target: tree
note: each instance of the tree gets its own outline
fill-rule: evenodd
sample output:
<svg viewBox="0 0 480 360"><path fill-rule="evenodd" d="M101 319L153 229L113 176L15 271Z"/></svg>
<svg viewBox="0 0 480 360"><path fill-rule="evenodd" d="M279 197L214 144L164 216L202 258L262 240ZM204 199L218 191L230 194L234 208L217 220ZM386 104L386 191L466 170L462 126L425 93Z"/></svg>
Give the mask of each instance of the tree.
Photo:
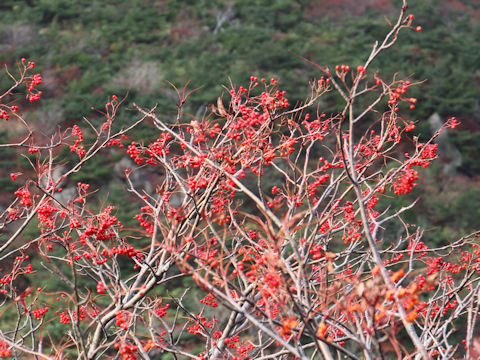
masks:
<svg viewBox="0 0 480 360"><path fill-rule="evenodd" d="M427 167L436 156L436 136L459 123L451 117L432 138L422 142L419 136L409 136L416 125L399 114L402 107L414 108L417 100L406 95L413 84L407 79L387 81L369 69L376 56L393 45L402 29L412 30L413 15L408 15L406 3L383 40L375 43L365 63L354 68L341 64L333 70L314 64L323 76L311 82L311 93L303 104L291 106L276 79L265 80L252 76L248 85L228 88L228 101L220 97L205 117L188 119L182 110L192 91L178 90L178 117L170 123L158 118L154 109L135 107L139 118L126 128L117 129L115 121L123 101L113 94L101 112L102 124L84 119L86 126L75 125L42 141L22 116L20 109L9 100L24 83L29 102L40 99L41 75L32 73L35 63L21 59L13 86L0 97L3 121L19 121L27 131L22 141L2 145L20 152L27 149L32 171L11 172L11 180L21 183L10 206L3 213L0 258L4 267L0 281L2 295L0 347L1 357L59 359L141 358L210 359L276 359L391 358L434 358L471 357L479 303L479 254L476 233L436 249L422 243L422 230L402 221L402 214L415 204L398 209L389 207L389 199L409 193L416 184L420 167ZM113 151L125 152L137 165L124 170L129 201L139 203L138 227L123 226L113 205L99 205L89 184L78 183L70 197L61 194L70 177L91 161ZM328 92L337 92L344 103L338 113L322 113L320 97ZM147 167L159 178L155 190L143 189L132 179ZM156 131L152 142L128 138L131 129L146 123ZM67 168L61 150L66 147L79 158ZM21 284L20 279L30 278L30 286ZM95 139L88 144L85 133ZM399 148L409 146L409 154ZM464 348L455 344L461 338Z"/></svg>

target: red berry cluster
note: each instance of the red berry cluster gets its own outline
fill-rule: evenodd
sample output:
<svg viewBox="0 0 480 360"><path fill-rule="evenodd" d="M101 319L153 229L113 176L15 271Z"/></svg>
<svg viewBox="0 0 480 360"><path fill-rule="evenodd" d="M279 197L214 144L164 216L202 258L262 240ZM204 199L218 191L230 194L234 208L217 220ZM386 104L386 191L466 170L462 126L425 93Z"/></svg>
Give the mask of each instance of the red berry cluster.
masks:
<svg viewBox="0 0 480 360"><path fill-rule="evenodd" d="M103 294L105 292L104 283L102 281L98 281L96 286L96 290L98 294Z"/></svg>
<svg viewBox="0 0 480 360"><path fill-rule="evenodd" d="M35 74L25 80L25 84L27 89L27 99L31 102L38 101L43 93L34 87L42 84L43 80L41 74ZM21 61L23 65L24 71L35 68L35 63L30 61L27 63L26 59L22 57Z"/></svg>
<svg viewBox="0 0 480 360"><path fill-rule="evenodd" d="M32 316L38 321L40 321L45 314L49 311L49 307L48 306L43 308L33 310L32 312Z"/></svg>
<svg viewBox="0 0 480 360"><path fill-rule="evenodd" d="M8 121L10 117L10 116L6 111L2 109L1 111L0 109L0 119L4 119Z"/></svg>
<svg viewBox="0 0 480 360"><path fill-rule="evenodd" d="M399 178L395 181L393 183L394 193L398 195L404 194L408 194L412 189L412 188L417 186L418 185L414 182L418 179L418 172L415 170L411 169L407 169L401 173Z"/></svg>
<svg viewBox="0 0 480 360"><path fill-rule="evenodd" d="M123 330L127 330L129 325L130 317L128 312L122 310L117 312L115 317L116 319L116 325L123 329Z"/></svg>
<svg viewBox="0 0 480 360"><path fill-rule="evenodd" d="M218 305L213 294L209 293L204 298L200 300L200 303L202 303L208 306L210 306L214 308L218 307Z"/></svg>
<svg viewBox="0 0 480 360"><path fill-rule="evenodd" d="M162 317L166 315L167 311L167 310L170 306L170 304L166 304L166 305L162 307L157 307L159 308L155 309L155 312L157 316Z"/></svg>
<svg viewBox="0 0 480 360"><path fill-rule="evenodd" d="M127 341L125 341L120 344L118 342L114 344L114 348L118 350L122 360L135 360L137 359L137 355L138 347L135 345Z"/></svg>
<svg viewBox="0 0 480 360"><path fill-rule="evenodd" d="M72 129L72 136L76 137L75 142L71 145L70 146L70 151L72 152L76 152L80 158L84 156L86 152L84 148L83 141L84 141L83 137L83 133L81 129L76 125L74 125Z"/></svg>
<svg viewBox="0 0 480 360"><path fill-rule="evenodd" d="M23 188L19 188L14 194L20 198L20 203L21 205L30 206L32 205L32 201L31 194L27 187L21 187Z"/></svg>
<svg viewBox="0 0 480 360"><path fill-rule="evenodd" d="M0 340L0 357L7 357L11 355L11 349L8 344L8 343L5 342Z"/></svg>

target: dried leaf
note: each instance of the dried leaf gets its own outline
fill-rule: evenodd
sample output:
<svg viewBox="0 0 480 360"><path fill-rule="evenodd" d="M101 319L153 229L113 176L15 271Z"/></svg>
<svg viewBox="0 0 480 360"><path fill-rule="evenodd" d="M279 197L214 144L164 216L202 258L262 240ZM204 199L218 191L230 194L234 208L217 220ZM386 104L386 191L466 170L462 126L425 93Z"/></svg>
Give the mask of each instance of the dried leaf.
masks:
<svg viewBox="0 0 480 360"><path fill-rule="evenodd" d="M220 116L226 116L227 114L227 113L224 106L221 98L219 96L217 99L217 106L218 112Z"/></svg>

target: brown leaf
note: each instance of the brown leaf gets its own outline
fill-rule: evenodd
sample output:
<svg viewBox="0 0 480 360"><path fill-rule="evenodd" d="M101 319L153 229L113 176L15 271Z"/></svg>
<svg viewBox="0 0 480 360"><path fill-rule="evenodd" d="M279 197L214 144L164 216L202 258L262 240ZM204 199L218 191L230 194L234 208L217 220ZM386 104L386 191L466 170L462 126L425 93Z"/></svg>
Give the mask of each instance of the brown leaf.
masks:
<svg viewBox="0 0 480 360"><path fill-rule="evenodd" d="M227 113L224 106L221 98L219 96L217 99L217 106L218 112L220 116L226 116L227 114Z"/></svg>

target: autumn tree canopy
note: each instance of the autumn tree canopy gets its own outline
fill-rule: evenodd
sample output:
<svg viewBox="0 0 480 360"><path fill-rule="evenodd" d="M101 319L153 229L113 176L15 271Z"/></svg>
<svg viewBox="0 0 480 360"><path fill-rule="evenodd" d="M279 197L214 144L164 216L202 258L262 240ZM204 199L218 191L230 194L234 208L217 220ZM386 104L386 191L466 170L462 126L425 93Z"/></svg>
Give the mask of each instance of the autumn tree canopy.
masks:
<svg viewBox="0 0 480 360"><path fill-rule="evenodd" d="M363 63L328 67L296 54L314 68L305 100L293 104L278 79L253 75L241 85L231 84L204 110L193 116L184 110L191 96L203 89L175 88L177 116L171 120L159 115L158 107L135 104L133 109L124 106L125 95L110 94L95 119L84 118L72 126L47 134L31 125L23 106L41 100L43 79L32 60L22 58L5 73L12 85L0 97L0 119L25 129L21 138L1 145L26 158L24 169L11 169L10 178L16 185L11 204L1 213L0 357L58 359L269 359L400 358L431 359L472 358L474 331L477 325L480 256L477 233L451 240L447 246L436 246L423 241L423 229L405 220L404 214L416 205L397 206L395 200L410 193L438 153L437 137L458 127L458 120L450 116L431 138L413 133L418 121L407 116L421 100L410 95L417 84L412 78L388 77L370 66L404 34L422 32L404 1L397 18L385 22L384 37L375 42ZM71 186L76 174L96 159L107 161L113 157L129 159L123 162L124 182L118 187L130 201L116 205L113 198L99 199L95 183L79 182ZM120 207L135 207L134 225L124 225L117 215ZM125 111L135 111L136 121L118 124L118 119ZM337 111L327 111L323 98L338 99ZM140 127L148 128L146 138L135 138L132 131ZM154 180L155 187L145 186L144 176ZM43 281L45 274L56 281Z"/></svg>

